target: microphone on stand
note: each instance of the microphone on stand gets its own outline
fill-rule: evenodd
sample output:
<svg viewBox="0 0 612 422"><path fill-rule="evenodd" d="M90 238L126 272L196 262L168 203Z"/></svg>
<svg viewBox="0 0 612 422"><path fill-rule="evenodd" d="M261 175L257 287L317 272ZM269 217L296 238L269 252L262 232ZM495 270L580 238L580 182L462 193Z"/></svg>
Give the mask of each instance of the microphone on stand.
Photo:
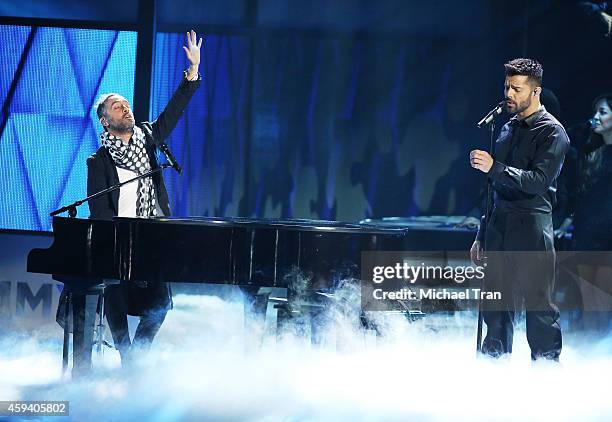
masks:
<svg viewBox="0 0 612 422"><path fill-rule="evenodd" d="M489 154L493 157L494 141L495 122L494 120L497 115L501 114L504 101L500 101L498 105L485 115L477 124L478 128L483 128L484 126L488 126L490 134L490 141ZM482 332L484 317L482 305L482 301L478 301L477 333L476 337L477 345L476 349L479 354L482 349ZM484 218L482 224L486 230L490 216L492 205L492 184L489 178L487 178L486 186L487 186L486 206ZM485 232L484 242L483 246L484 258L486 261L488 252L487 241L487 236Z"/></svg>
<svg viewBox="0 0 612 422"><path fill-rule="evenodd" d="M497 115L501 114L503 105L504 105L504 101L501 101L498 105L489 112L477 123L477 128L481 128L489 124Z"/></svg>
<svg viewBox="0 0 612 422"><path fill-rule="evenodd" d="M181 166L180 166L168 147L165 143L160 143L159 148L162 152L173 169L174 168L180 175L182 171L182 170Z"/></svg>

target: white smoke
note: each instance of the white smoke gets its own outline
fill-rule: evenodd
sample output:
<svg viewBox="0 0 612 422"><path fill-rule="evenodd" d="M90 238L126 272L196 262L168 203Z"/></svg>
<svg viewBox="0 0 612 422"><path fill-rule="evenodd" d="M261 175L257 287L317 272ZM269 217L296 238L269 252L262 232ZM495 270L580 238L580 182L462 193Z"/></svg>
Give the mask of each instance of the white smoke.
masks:
<svg viewBox="0 0 612 422"><path fill-rule="evenodd" d="M51 342L42 335L3 338L0 342L0 400L69 400L72 420L269 420L364 420L473 421L612 420L608 383L612 376L612 340L604 339L595 340L566 335L560 365L531 362L523 329L517 329L513 356L497 361L475 357L475 317L471 313L448 317L428 316L413 323L398 315L377 318L385 334L383 339L359 329L353 318L332 314L321 343L313 347L308 340L288 335L277 341L273 314L267 319L262 347L254 347L253 335L245 334L242 303L209 296L178 295L150 352L140 357L131 368L120 368L117 352L108 349L102 357L94 356L94 371L87 379L61 380L61 339L57 335Z"/></svg>

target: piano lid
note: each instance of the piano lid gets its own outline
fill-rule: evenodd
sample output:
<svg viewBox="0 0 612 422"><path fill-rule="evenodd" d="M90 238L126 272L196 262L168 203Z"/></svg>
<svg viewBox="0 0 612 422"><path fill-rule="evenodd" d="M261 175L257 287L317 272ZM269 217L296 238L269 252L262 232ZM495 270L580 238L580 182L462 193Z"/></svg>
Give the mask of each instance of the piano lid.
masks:
<svg viewBox="0 0 612 422"><path fill-rule="evenodd" d="M375 234L398 235L403 234L403 229L399 227L391 227L382 225L353 223L336 221L319 220L309 219L277 219L230 217L163 217L153 218L131 217L114 217L118 222L130 222L137 223L146 221L149 224L174 224L187 225L240 227L258 229L265 228L285 230L311 231L330 232L353 233L366 233Z"/></svg>

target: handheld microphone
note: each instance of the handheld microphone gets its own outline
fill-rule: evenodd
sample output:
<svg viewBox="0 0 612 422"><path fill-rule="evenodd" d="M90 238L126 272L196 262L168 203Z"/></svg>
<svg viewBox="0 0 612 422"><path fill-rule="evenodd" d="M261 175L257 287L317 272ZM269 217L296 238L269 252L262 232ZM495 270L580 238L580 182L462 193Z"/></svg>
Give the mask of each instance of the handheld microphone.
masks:
<svg viewBox="0 0 612 422"><path fill-rule="evenodd" d="M162 142L159 146L159 148L162 152L173 169L174 168L180 175L182 171L181 167L178 163L166 144Z"/></svg>
<svg viewBox="0 0 612 422"><path fill-rule="evenodd" d="M504 101L500 101L498 105L489 112L477 123L477 127L480 128L489 124L497 115L501 114L502 110L502 106L504 105Z"/></svg>

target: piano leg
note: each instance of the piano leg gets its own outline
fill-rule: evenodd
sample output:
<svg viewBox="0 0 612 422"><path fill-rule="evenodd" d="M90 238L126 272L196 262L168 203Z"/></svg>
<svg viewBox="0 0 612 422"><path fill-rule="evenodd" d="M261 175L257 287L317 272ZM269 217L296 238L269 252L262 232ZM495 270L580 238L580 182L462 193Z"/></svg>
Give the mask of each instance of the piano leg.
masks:
<svg viewBox="0 0 612 422"><path fill-rule="evenodd" d="M314 291L309 294L310 299L309 301L312 305L309 309L310 328L311 336L311 344L316 345L322 345L326 334L326 329L332 322L331 314L336 304L330 295L319 294L321 293Z"/></svg>
<svg viewBox="0 0 612 422"><path fill-rule="evenodd" d="M262 288L255 286L239 286L244 296L244 327L247 341L246 346L247 350L257 347L261 347L263 340L268 301L272 290L271 288Z"/></svg>
<svg viewBox="0 0 612 422"><path fill-rule="evenodd" d="M98 322L95 328L94 332L95 336L94 343L96 346L96 352L100 357L103 351L104 341L104 334L105 330L104 321L104 287L103 287L96 306L96 313L98 317Z"/></svg>
<svg viewBox="0 0 612 422"><path fill-rule="evenodd" d="M65 375L68 368L68 354L70 343L70 309L72 306L72 294L67 292L66 297L66 306L64 309L64 338L62 346L62 375Z"/></svg>
<svg viewBox="0 0 612 422"><path fill-rule="evenodd" d="M279 304L274 307L277 309L277 339L282 339L284 335L288 333L297 337L306 337L307 324L311 321L304 321L306 317L301 310L288 304Z"/></svg>
<svg viewBox="0 0 612 422"><path fill-rule="evenodd" d="M70 310L72 307L72 295L69 291L66 294L66 302L64 310L63 342L62 363L62 374L65 375L68 367L69 344L70 330L71 326L70 317Z"/></svg>
<svg viewBox="0 0 612 422"><path fill-rule="evenodd" d="M282 339L283 336L288 333L297 337L305 337L310 325L309 315L305 311L303 304L305 297L305 291L301 283L298 283L299 278L294 275L288 284L287 291L287 299L286 303L278 304L274 307L277 309L277 339Z"/></svg>
<svg viewBox="0 0 612 422"><path fill-rule="evenodd" d="M99 296L99 289L93 288L84 295L80 295L72 294L73 326L73 366L72 375L75 377L86 375L91 372L92 364L92 352L94 328L97 307Z"/></svg>

